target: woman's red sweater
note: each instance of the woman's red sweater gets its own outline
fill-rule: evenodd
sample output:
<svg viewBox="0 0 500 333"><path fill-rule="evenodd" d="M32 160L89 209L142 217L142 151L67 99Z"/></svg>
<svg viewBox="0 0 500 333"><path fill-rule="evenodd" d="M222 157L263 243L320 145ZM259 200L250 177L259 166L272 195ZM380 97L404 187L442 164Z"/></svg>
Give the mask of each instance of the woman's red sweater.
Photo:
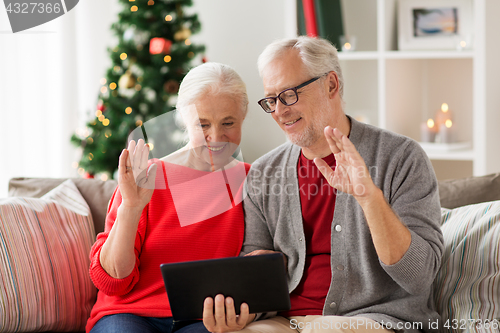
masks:
<svg viewBox="0 0 500 333"><path fill-rule="evenodd" d="M239 255L243 240L244 225L242 203L242 186L249 168L249 164L241 163L227 170L212 172L201 171L156 160L157 167L156 186L152 198L143 211L139 222L135 244L136 264L132 273L127 278L119 279L111 277L102 267L99 260L100 251L115 221L122 198L118 187L114 192L109 205L104 232L99 234L90 254L91 261L90 275L99 292L86 327L88 333L100 318L109 314L127 313L151 317L168 317L172 316L160 269L160 264L186 261L235 256Z"/></svg>

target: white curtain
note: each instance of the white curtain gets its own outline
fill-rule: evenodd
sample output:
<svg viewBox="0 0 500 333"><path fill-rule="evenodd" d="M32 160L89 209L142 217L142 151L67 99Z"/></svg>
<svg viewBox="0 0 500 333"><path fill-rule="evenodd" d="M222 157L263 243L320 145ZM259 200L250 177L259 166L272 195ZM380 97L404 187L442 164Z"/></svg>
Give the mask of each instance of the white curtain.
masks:
<svg viewBox="0 0 500 333"><path fill-rule="evenodd" d="M107 48L115 45L115 40L110 29L111 23L117 21L117 14L120 8L116 0L81 0L76 7L65 15L43 25L15 34L11 32L7 14L2 4L0 10L0 199L7 196L8 180L13 177L76 177L77 173L74 163L79 160L78 151L70 142L70 135L78 129L83 129L86 123L95 112L97 94L100 87L100 81L111 62L108 57Z"/></svg>

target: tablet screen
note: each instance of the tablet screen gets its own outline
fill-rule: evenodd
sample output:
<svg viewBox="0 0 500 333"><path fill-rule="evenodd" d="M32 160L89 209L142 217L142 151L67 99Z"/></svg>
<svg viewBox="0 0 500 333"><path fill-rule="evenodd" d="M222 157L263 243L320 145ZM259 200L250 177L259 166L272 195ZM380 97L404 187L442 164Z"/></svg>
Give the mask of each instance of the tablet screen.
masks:
<svg viewBox="0 0 500 333"><path fill-rule="evenodd" d="M160 265L174 320L183 320L202 319L203 304L206 297L214 297L219 293L233 298L237 314L239 314L240 305L244 302L249 305L250 313L255 313L275 311L285 311L290 309L290 303L284 259L282 253L276 253L264 255L236 257L176 263Z"/></svg>

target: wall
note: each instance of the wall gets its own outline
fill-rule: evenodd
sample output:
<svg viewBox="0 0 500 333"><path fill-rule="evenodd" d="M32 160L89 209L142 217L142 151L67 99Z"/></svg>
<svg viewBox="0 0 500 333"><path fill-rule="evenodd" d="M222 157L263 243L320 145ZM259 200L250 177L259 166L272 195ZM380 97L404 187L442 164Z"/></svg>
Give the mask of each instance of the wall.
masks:
<svg viewBox="0 0 500 333"><path fill-rule="evenodd" d="M343 22L345 30L345 34L347 35L356 37L356 51L373 51L377 50L377 24L376 19L377 5L377 1L369 0L359 0L355 1L349 0L341 0L341 6L343 14Z"/></svg>
<svg viewBox="0 0 500 333"><path fill-rule="evenodd" d="M266 45L277 39L286 37L286 31L294 31L285 27L290 23L289 19L295 20L295 0L254 0L250 1L234 0L195 0L192 10L198 14L203 30L190 38L195 42L206 44L206 55L209 61L225 63L233 67L242 77L246 84L249 97L249 108L248 115L243 128L243 136L241 147L245 161L251 163L257 158L286 141L284 134L269 114L267 114L258 106L257 102L264 94L262 82L258 74L256 62L259 55Z"/></svg>

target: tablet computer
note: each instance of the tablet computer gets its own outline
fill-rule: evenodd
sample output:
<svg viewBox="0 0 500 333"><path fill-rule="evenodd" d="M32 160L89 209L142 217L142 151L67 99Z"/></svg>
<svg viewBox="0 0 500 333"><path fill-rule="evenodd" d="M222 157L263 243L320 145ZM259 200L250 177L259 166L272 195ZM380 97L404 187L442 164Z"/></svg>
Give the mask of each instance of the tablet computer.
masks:
<svg viewBox="0 0 500 333"><path fill-rule="evenodd" d="M241 303L246 302L249 306L250 313L255 313L275 311L285 311L290 309L290 301L283 255L279 253L263 255L236 257L166 264L160 266L174 320L184 320L201 319L203 314L203 304L206 297L214 297L219 293L233 298L237 315L239 312Z"/></svg>

